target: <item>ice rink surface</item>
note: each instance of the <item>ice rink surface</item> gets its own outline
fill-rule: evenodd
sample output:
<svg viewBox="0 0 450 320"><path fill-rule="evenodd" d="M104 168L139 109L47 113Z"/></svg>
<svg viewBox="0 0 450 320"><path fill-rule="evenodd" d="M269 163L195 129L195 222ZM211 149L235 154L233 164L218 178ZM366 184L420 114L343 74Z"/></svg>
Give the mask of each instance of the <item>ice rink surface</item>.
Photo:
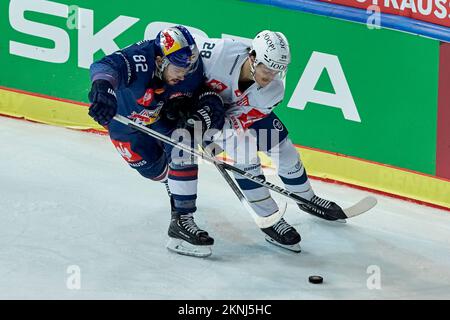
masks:
<svg viewBox="0 0 450 320"><path fill-rule="evenodd" d="M378 195L378 205L370 211L343 224L329 223L299 211L294 203L289 202L285 219L295 226L302 236L302 252L298 254L283 250L267 243L262 233L212 165L201 164L200 171L197 223L215 238L212 256L205 259L182 256L167 251L165 247L170 216L168 198L162 184L148 181L126 165L107 137L60 128L0 117L0 299L288 299L450 299L450 212ZM312 184L317 194L346 206L371 193L313 179ZM67 285L72 276L73 265L80 270L80 289L69 289ZM325 283L318 285L308 283L308 275L322 275ZM269 180L279 183L279 179L273 176Z"/></svg>

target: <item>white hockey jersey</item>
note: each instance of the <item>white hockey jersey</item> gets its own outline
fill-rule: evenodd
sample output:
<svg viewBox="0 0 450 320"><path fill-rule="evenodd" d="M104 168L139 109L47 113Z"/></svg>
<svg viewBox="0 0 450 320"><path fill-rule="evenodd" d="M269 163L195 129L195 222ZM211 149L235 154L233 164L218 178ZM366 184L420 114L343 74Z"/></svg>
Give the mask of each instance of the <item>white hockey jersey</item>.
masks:
<svg viewBox="0 0 450 320"><path fill-rule="evenodd" d="M241 128L246 129L255 122L265 117L270 114L276 105L283 99L285 90L283 82L279 79L275 79L264 88L261 87L255 82L243 92L239 90L238 85L241 68L248 56L248 46L241 42L235 40L229 39L205 38L197 35L195 39L203 61L207 85L218 93L222 98L227 109L227 115L234 121L239 120Z"/></svg>

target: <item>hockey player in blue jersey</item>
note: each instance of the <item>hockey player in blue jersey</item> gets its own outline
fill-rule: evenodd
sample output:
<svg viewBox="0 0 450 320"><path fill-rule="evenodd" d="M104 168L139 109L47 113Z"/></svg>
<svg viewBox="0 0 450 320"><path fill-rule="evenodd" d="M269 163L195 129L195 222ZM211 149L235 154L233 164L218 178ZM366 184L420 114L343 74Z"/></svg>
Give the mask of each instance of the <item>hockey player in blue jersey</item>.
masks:
<svg viewBox="0 0 450 320"><path fill-rule="evenodd" d="M154 40L143 41L111 54L92 64L90 69L91 73L92 88L89 94L90 105L89 114L95 121L107 128L112 142L130 167L138 171L142 176L151 180L167 183L170 199L172 217L168 232L169 236L168 249L184 254L198 256L209 256L214 240L206 232L198 227L193 218L196 207L198 166L195 162L174 156L178 151L154 138L111 119L118 114L149 127L165 135L171 135L177 127L191 130L192 121L199 121L204 129L222 129L224 122L224 112L222 100L218 94L204 86L203 64L194 40L188 30L181 25L161 30Z"/></svg>

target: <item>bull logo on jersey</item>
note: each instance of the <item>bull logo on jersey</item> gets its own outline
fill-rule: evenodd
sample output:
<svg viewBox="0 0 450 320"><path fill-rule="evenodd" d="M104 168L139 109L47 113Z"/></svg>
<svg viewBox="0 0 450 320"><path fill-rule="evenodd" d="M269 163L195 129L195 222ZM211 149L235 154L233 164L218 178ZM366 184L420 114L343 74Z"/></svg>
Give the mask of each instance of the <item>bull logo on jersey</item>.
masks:
<svg viewBox="0 0 450 320"><path fill-rule="evenodd" d="M218 93L220 93L228 88L225 84L215 79L213 79L206 83L208 87L209 87L213 90Z"/></svg>
<svg viewBox="0 0 450 320"><path fill-rule="evenodd" d="M159 119L159 115L162 108L162 103L159 103L158 107L156 109L152 110L145 109L138 113L134 111L128 117L128 118L136 123L143 125L149 125L155 122Z"/></svg>
<svg viewBox="0 0 450 320"><path fill-rule="evenodd" d="M138 154L132 151L130 142L123 142L115 140L112 140L112 143L115 145L116 149L124 159L126 161L130 163L131 162L137 162L142 160L142 157Z"/></svg>
<svg viewBox="0 0 450 320"><path fill-rule="evenodd" d="M147 89L144 95L144 96L137 100L137 103L145 107L151 106L150 105L154 98L154 93L153 89L149 88L151 89Z"/></svg>

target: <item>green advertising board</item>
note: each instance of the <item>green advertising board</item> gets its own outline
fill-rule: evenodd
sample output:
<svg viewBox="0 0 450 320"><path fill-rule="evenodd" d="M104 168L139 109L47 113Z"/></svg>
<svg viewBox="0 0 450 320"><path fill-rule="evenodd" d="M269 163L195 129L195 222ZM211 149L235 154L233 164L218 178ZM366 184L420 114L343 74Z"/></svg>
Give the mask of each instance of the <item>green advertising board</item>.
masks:
<svg viewBox="0 0 450 320"><path fill-rule="evenodd" d="M130 1L70 0L47 1L41 0L13 0L0 2L0 86L74 101L87 102L87 95L90 85L88 68L90 63L108 53L155 34L164 24L183 24L213 37L235 37L250 38L263 29L282 31L290 41L292 60L286 80L286 97L276 112L289 128L292 140L297 144L431 174L435 174L437 97L439 45L437 41L386 29L369 30L367 26L289 10L235 0L198 1L172 0L170 4L141 0Z"/></svg>

